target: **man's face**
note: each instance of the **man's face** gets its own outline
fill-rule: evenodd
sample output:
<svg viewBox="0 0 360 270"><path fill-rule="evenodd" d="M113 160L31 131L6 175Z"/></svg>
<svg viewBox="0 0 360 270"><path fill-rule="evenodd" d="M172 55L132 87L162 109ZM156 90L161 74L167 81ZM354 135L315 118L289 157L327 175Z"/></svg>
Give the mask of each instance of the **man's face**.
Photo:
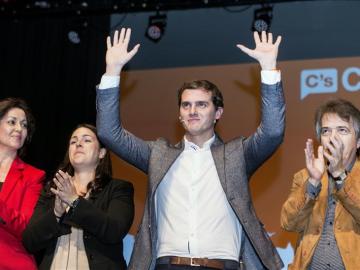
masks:
<svg viewBox="0 0 360 270"><path fill-rule="evenodd" d="M215 111L215 107L212 101L212 93L202 89L187 89L183 91L181 98L180 111L180 119L185 129L188 140L192 136L198 136L202 137L206 140L212 137L214 132L214 126L216 121L221 117L224 108L219 108Z"/></svg>
<svg viewBox="0 0 360 270"><path fill-rule="evenodd" d="M355 160L356 156L356 152L360 145L360 140L356 138L355 132L352 119L348 122L344 121L338 114L334 113L327 113L323 115L321 123L321 143L326 151L328 144L332 144L331 140L340 140L343 146L343 151L342 155L343 159L343 166L347 167Z"/></svg>

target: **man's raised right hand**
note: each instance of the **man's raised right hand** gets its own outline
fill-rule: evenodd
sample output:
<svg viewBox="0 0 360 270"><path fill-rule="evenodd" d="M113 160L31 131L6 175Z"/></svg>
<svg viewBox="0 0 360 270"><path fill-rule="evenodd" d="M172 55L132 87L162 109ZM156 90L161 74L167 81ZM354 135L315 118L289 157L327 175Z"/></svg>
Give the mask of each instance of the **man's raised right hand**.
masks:
<svg viewBox="0 0 360 270"><path fill-rule="evenodd" d="M118 76L122 69L125 64L132 59L132 58L137 52L141 44L136 44L132 50L128 51L128 45L130 40L131 34L131 28L122 28L119 36L119 31L115 31L113 39L113 43L111 43L111 39L109 35L107 38L107 42L106 63L106 71L105 75L112 76Z"/></svg>

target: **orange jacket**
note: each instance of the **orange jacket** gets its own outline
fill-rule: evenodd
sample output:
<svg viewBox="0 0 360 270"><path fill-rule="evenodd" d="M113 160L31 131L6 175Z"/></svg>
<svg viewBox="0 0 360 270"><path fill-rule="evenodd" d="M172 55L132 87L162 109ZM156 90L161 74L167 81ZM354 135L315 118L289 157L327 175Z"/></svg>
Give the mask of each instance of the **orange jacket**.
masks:
<svg viewBox="0 0 360 270"><path fill-rule="evenodd" d="M297 270L306 269L310 262L320 237L324 223L327 206L328 186L328 175L325 173L321 180L322 186L321 190L317 198L313 200L306 193L307 181L309 176L306 169L304 169L294 175L291 193L282 208L281 215L281 224L282 228L288 231L294 231L300 233L293 263L289 265L289 270ZM333 193L337 202L335 211L334 230L335 236L344 265L347 270L356 270L360 269L360 172L360 161L357 159L342 188L338 191L334 188Z"/></svg>

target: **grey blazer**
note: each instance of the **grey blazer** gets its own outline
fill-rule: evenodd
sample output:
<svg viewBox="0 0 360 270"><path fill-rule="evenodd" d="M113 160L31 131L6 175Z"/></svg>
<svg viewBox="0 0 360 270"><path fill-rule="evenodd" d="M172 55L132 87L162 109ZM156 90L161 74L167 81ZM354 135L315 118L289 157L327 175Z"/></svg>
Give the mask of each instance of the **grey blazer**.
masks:
<svg viewBox="0 0 360 270"><path fill-rule="evenodd" d="M236 214L243 228L242 251L239 257L243 262L247 269L281 269L283 264L277 252L257 216L254 209L248 184L250 177L255 171L260 166L268 159L281 143L283 139L285 124L285 104L281 82L273 85L261 85L261 101L262 113L261 122L255 133L248 138L240 137L225 143L217 136L211 147L212 154L220 181L229 202ZM148 194L141 225L137 234L131 259L128 269L141 270L154 270L156 259L157 227L155 212L154 195L157 187L173 163L181 153L184 147L183 142L173 145L163 138L153 141L145 141L133 135L122 127L120 117L119 88L97 90L97 121L98 135L104 144L121 158L148 174Z"/></svg>

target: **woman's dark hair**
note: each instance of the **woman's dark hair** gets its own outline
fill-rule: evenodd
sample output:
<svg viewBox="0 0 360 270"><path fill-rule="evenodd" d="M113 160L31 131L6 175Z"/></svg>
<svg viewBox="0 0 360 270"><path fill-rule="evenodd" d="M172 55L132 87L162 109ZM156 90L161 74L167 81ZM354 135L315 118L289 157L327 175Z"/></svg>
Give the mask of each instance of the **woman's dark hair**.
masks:
<svg viewBox="0 0 360 270"><path fill-rule="evenodd" d="M27 123L27 136L23 146L18 150L18 155L23 156L24 155L26 146L31 142L35 129L35 120L31 111L29 107L26 102L22 99L18 98L5 98L7 99L0 100L0 120L12 109L17 108L23 110L25 114Z"/></svg>
<svg viewBox="0 0 360 270"><path fill-rule="evenodd" d="M88 184L88 190L92 190L90 195L93 195L101 191L106 185L110 180L112 176L112 167L111 163L110 154L107 150L105 156L99 160L99 163L96 168L95 175L95 179ZM74 169L70 161L68 148L67 150L64 159L58 169L68 173L73 176L74 174ZM99 143L100 148L104 148L104 146L99 139L97 135L97 131L95 126L88 124L80 124L73 130L70 136L70 138L74 131L80 128L86 128L92 131L95 135ZM56 188L52 180L51 182L51 187ZM50 192L50 189L47 190Z"/></svg>

